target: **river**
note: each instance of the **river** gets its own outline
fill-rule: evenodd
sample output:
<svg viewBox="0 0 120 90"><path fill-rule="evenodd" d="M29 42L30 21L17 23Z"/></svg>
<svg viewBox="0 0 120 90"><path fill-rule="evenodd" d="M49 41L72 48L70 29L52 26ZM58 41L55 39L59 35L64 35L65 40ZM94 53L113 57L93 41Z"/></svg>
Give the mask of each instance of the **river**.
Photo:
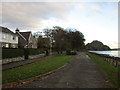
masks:
<svg viewBox="0 0 120 90"><path fill-rule="evenodd" d="M88 51L90 52L94 52L100 54L107 54L111 56L120 57L120 50L111 50L109 51Z"/></svg>

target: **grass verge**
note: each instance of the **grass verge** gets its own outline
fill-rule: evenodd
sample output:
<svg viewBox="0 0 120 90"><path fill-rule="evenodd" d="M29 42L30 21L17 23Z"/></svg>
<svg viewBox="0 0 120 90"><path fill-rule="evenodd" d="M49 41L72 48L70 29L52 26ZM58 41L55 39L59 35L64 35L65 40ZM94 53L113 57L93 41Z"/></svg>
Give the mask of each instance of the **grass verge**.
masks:
<svg viewBox="0 0 120 90"><path fill-rule="evenodd" d="M118 87L118 68L115 67L105 61L104 60L103 58L89 53L86 53L87 55L99 65L99 67L101 67L104 72L105 72L107 77L112 83L115 87Z"/></svg>
<svg viewBox="0 0 120 90"><path fill-rule="evenodd" d="M6 70L2 72L2 77L3 75L2 79L2 82L3 84L13 82L17 82L21 80L27 79L33 77L47 73L60 67L70 62L74 57L74 56L63 55L59 55L57 56L53 56L55 57L48 58L44 60L33 63L18 67L11 69Z"/></svg>

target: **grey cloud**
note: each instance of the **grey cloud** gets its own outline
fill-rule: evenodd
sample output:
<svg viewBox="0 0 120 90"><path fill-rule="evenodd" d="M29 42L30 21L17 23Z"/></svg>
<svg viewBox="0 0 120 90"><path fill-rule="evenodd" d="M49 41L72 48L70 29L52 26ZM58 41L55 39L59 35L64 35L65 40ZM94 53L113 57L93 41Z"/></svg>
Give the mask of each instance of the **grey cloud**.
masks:
<svg viewBox="0 0 120 90"><path fill-rule="evenodd" d="M78 0L0 0L3 2L76 2Z"/></svg>
<svg viewBox="0 0 120 90"><path fill-rule="evenodd" d="M3 26L17 27L21 27L22 29L30 27L31 29L31 27L35 27L34 24L38 22L40 23L42 20L49 19L52 17L58 18L61 19L65 19L70 12L72 4L66 3L55 3L51 2L47 3L48 2L44 3L45 2L37 3L21 3L9 2L7 3L2 3L2 20Z"/></svg>

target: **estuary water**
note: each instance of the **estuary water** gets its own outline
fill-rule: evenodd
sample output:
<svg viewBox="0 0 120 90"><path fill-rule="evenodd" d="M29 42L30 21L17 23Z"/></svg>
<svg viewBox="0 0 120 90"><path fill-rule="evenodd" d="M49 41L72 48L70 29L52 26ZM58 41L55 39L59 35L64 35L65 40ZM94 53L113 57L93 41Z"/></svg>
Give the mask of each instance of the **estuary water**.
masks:
<svg viewBox="0 0 120 90"><path fill-rule="evenodd" d="M100 54L106 54L111 56L120 57L120 50L110 50L108 51L88 51L90 52L94 52Z"/></svg>

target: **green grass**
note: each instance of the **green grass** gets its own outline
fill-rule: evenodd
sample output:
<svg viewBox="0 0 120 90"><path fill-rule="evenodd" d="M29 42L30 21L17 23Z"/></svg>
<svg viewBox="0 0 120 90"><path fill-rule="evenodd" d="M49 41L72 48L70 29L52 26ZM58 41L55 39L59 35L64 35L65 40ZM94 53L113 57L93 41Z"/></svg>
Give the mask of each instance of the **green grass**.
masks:
<svg viewBox="0 0 120 90"><path fill-rule="evenodd" d="M99 65L99 67L103 68L102 69L106 74L106 75L111 82L112 82L115 87L119 86L118 85L118 68L115 67L105 61L104 60L103 58L89 53L86 53L87 55Z"/></svg>
<svg viewBox="0 0 120 90"><path fill-rule="evenodd" d="M3 84L13 82L17 82L21 80L26 79L40 75L41 75L56 69L70 62L74 57L75 56L60 55L56 56L53 57L49 58L48 58L44 60L40 61L30 64L29 64L22 66L7 70L3 71L2 73L3 77L2 79L3 83L2 81Z"/></svg>

